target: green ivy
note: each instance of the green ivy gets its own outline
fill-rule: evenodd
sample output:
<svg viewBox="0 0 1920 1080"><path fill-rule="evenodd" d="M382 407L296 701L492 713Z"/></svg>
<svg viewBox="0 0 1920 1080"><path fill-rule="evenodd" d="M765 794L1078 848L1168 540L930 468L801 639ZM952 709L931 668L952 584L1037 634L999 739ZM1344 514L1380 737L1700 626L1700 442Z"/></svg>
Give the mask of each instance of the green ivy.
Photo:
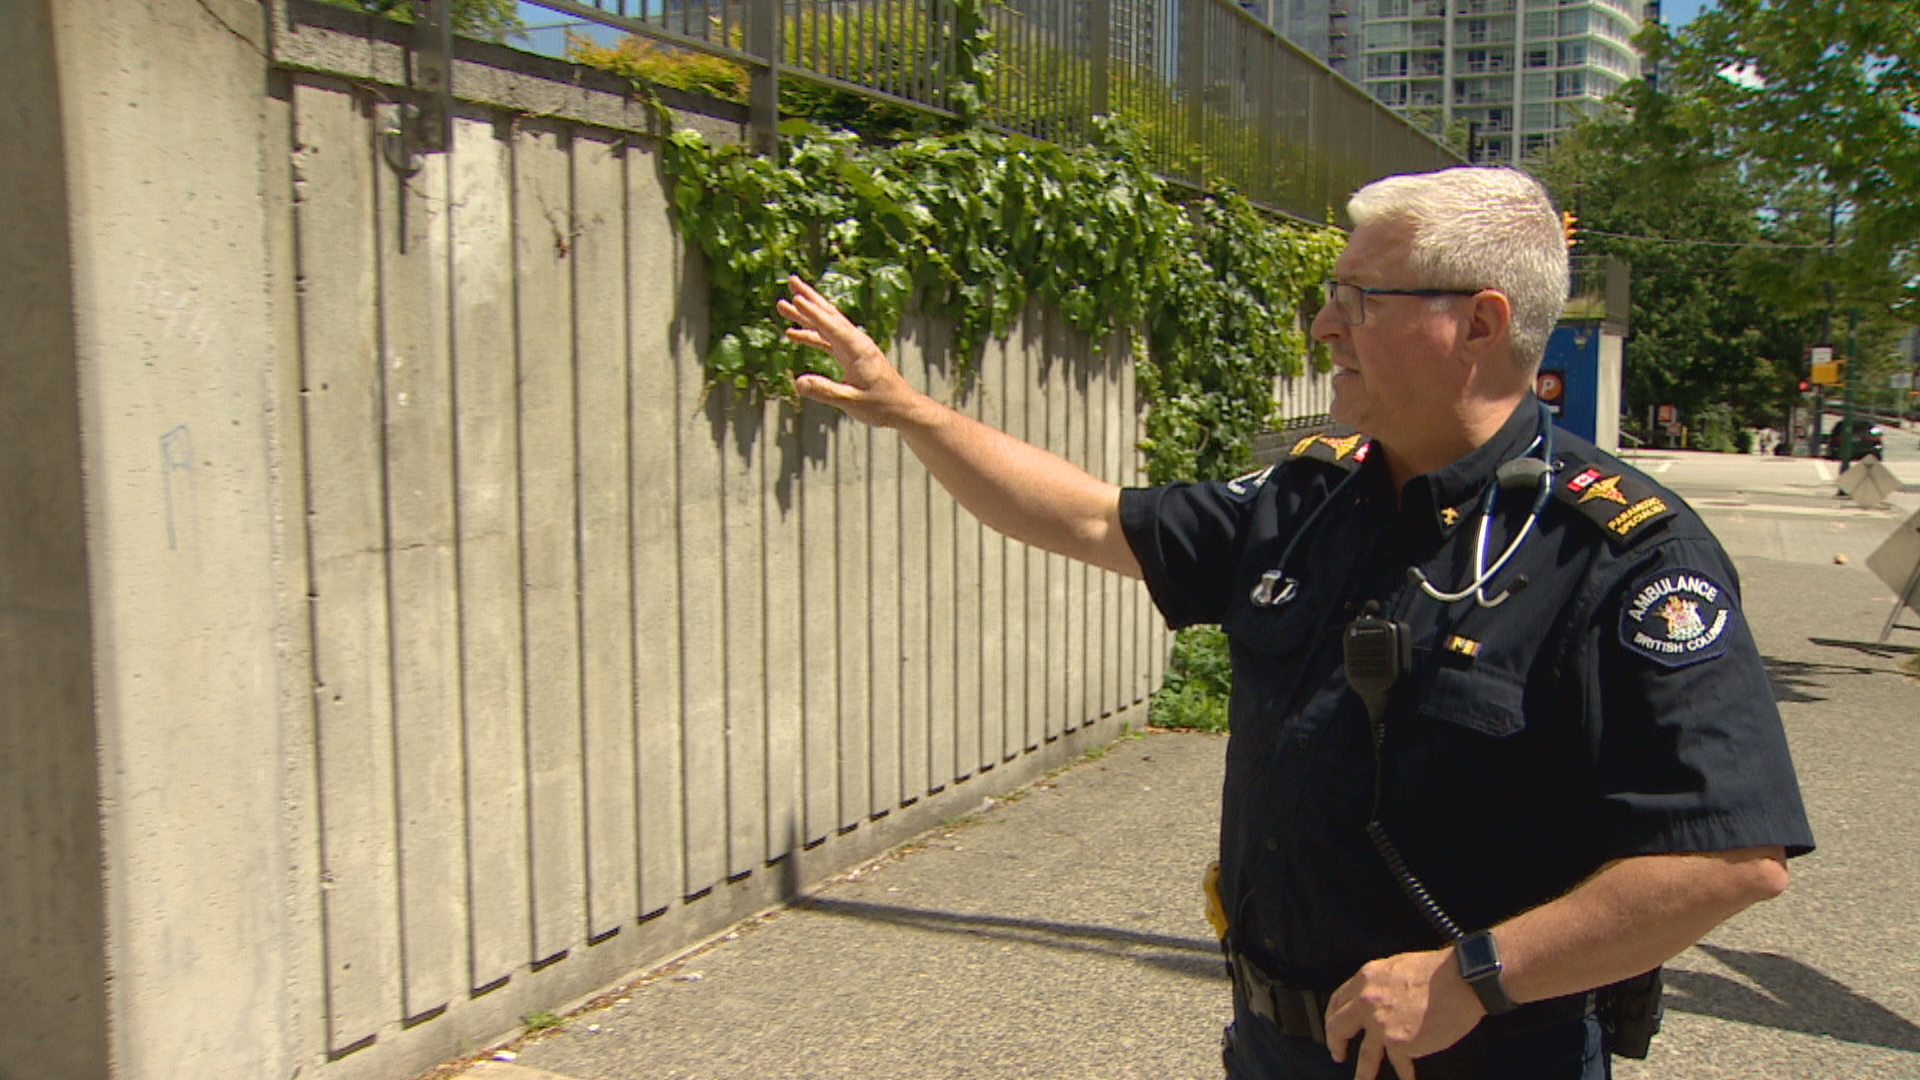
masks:
<svg viewBox="0 0 1920 1080"><path fill-rule="evenodd" d="M1339 249L1335 230L1274 221L1226 189L1180 200L1147 168L1135 141L1116 125L1102 124L1099 145L1074 149L975 128L872 147L855 135L788 120L786 153L777 162L737 146L715 146L687 129L669 136L663 163L673 185L673 209L682 235L706 257L710 304L709 377L784 397L796 372L832 367L818 352L790 343L771 311L789 273L803 273L879 341L890 341L909 310L951 321L963 373L991 337L1005 338L1031 297L1043 301L1098 345L1121 331L1138 335L1136 376L1149 415L1144 447L1152 480L1229 475L1249 463L1252 436L1272 424L1274 379L1303 373L1309 351L1300 316Z"/></svg>

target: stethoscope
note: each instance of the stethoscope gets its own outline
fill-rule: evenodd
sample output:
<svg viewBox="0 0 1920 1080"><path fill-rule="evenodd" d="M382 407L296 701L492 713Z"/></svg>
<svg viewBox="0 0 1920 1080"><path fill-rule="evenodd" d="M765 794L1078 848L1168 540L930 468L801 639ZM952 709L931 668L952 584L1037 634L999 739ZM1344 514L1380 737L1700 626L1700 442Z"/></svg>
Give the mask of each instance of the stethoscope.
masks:
<svg viewBox="0 0 1920 1080"><path fill-rule="evenodd" d="M1473 580L1460 590L1447 593L1435 587L1419 567L1409 567L1408 578L1427 596L1447 605L1472 596L1478 606L1488 610L1505 602L1515 590L1511 587L1490 598L1485 593L1492 579L1511 561L1530 534L1552 495L1553 418L1545 403L1536 402L1539 413L1540 432L1521 457L1506 461L1495 470L1495 482L1488 485L1481 496L1480 521L1475 549ZM1265 572L1251 591L1251 601L1258 607L1278 608L1296 598L1300 582L1285 571L1301 539L1311 532L1323 512L1360 473L1357 468L1347 474L1311 512L1289 540L1275 569ZM1533 500L1526 521L1491 566L1487 561L1491 526L1497 512L1499 492L1505 488L1534 488Z"/></svg>

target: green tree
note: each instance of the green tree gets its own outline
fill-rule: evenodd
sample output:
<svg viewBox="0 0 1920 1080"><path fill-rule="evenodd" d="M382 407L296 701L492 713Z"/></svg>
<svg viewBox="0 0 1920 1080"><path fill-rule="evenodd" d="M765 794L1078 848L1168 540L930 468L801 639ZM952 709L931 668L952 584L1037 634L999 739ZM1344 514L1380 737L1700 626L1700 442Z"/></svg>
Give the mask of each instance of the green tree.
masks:
<svg viewBox="0 0 1920 1080"><path fill-rule="evenodd" d="M515 0L454 0L452 10L455 31L464 35L495 41L502 41L522 35L526 28L518 16ZM412 0L323 0L333 5L406 20L411 20Z"/></svg>
<svg viewBox="0 0 1920 1080"><path fill-rule="evenodd" d="M1701 120L1699 107L1637 82L1622 92L1619 106L1583 121L1534 166L1561 206L1574 211L1580 222L1578 254L1619 256L1631 266L1631 328L1625 359L1625 411L1637 418L1651 405L1675 404L1686 418L1730 413L1735 424L1776 424L1795 393L1803 347L1816 339L1818 317L1780 305L1754 284L1755 267L1810 260L1821 251L1775 247L1767 232L1762 193L1751 187L1738 164L1692 134ZM1729 434L1724 449L1737 443Z"/></svg>
<svg viewBox="0 0 1920 1080"><path fill-rule="evenodd" d="M1697 145L1738 162L1747 183L1762 194L1774 231L1818 243L1834 238L1832 255L1791 260L1756 278L1778 302L1806 308L1824 303L1829 284L1840 304L1920 321L1920 62L1920 3L1915 0L1724 0L1674 35L1653 27L1642 40L1652 61L1666 65L1671 91L1692 102L1693 115L1684 134Z"/></svg>

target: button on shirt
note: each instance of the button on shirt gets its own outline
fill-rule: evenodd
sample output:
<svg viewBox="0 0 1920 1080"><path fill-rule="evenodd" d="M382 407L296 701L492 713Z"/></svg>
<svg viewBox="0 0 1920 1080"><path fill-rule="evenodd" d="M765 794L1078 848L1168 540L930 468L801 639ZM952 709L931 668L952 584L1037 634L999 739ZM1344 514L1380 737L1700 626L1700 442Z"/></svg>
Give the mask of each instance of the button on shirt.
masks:
<svg viewBox="0 0 1920 1080"><path fill-rule="evenodd" d="M1769 681L1738 606L1738 581L1721 547L1680 499L1578 438L1554 431L1556 496L1486 595L1513 590L1499 607L1431 600L1408 577L1416 566L1442 591L1472 582L1483 500L1500 464L1537 452L1538 408L1528 399L1491 440L1449 467L1412 479L1396 501L1384 462L1357 441L1334 440L1337 462L1294 456L1260 477L1124 491L1120 519L1155 601L1172 627L1218 622L1230 640L1234 676L1221 834L1221 892L1234 945L1282 983L1331 990L1371 959L1444 944L1365 834L1374 811L1413 874L1464 931L1479 930L1563 894L1612 858L1782 844L1792 855L1813 847ZM1414 659L1388 699L1378 760L1365 707L1345 678L1341 633L1369 603L1411 631ZM1492 563L1524 525L1535 491L1500 491L1483 561ZM1263 605L1253 597L1264 573L1276 570L1299 583L1289 602ZM1629 504L1623 490L1657 493Z"/></svg>

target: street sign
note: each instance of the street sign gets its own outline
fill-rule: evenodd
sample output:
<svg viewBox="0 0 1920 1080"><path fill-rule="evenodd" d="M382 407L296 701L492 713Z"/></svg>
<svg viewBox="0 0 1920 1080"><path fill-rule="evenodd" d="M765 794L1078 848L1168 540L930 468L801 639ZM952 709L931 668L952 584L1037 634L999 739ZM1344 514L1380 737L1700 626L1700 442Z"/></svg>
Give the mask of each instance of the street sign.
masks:
<svg viewBox="0 0 1920 1080"><path fill-rule="evenodd" d="M1808 349L1809 362L1816 365L1832 363L1834 359L1834 349L1830 346L1815 346Z"/></svg>
<svg viewBox="0 0 1920 1080"><path fill-rule="evenodd" d="M1888 495L1901 490L1903 482L1875 457L1869 455L1858 460L1840 475L1838 482L1841 492L1864 506L1879 506L1886 503Z"/></svg>
<svg viewBox="0 0 1920 1080"><path fill-rule="evenodd" d="M1811 367L1811 380L1815 385L1830 386L1838 386L1844 383L1843 369L1844 365L1840 362L1815 362Z"/></svg>
<svg viewBox="0 0 1920 1080"><path fill-rule="evenodd" d="M1902 607L1910 607L1920 613L1920 512L1915 512L1867 558L1867 567L1894 592L1893 609L1878 639L1884 644L1890 635Z"/></svg>
<svg viewBox="0 0 1920 1080"><path fill-rule="evenodd" d="M1564 409L1566 385L1564 371L1549 369L1538 371L1536 379L1536 396L1557 417Z"/></svg>

